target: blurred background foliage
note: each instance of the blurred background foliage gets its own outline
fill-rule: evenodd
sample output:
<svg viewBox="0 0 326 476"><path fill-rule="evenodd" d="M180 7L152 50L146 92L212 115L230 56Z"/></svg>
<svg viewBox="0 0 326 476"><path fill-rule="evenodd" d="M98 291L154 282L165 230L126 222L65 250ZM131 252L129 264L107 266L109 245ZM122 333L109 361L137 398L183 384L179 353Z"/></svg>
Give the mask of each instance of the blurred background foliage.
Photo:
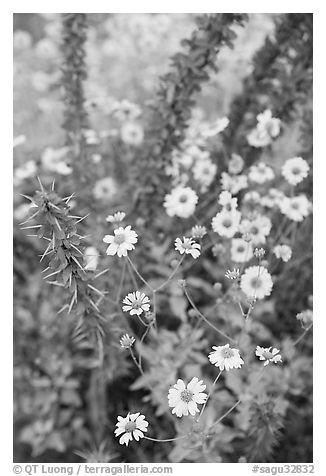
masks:
<svg viewBox="0 0 326 476"><path fill-rule="evenodd" d="M54 178L59 198L76 194L69 203L74 215L90 215L78 225L78 233L85 236L85 246L95 246L100 255L99 271L110 268L100 279L100 286L114 301L123 267L119 259L106 256L102 238L110 229L104 218L118 209L127 212L128 221L141 237L135 256L140 270L154 286L168 277L174 265L173 242L176 236L185 235L196 222L168 218L161 203L171 185L171 179L162 172L177 141L166 118L177 121L180 139L195 107L206 121L227 116L231 125L208 146L220 173L225 170L232 153L241 154L247 167L261 159L279 169L285 159L299 154L312 164L312 14L251 14L246 19L202 16L202 30L212 43L202 46L205 53L211 48L211 70L192 76L191 95L182 99L172 72L174 65L181 77L194 55L194 42L181 45L200 25L194 14L92 14L61 18L61 14L14 14L14 430L14 458L16 462L107 462L111 461L148 462L234 462L241 461L312 462L312 333L294 345L301 331L295 314L312 307L312 218L284 230L293 247L293 258L289 263L273 264L274 291L271 298L256 305L248 334L241 345L249 366L238 372L230 372L220 381L203 417L205 429L245 393L245 401L222 422L208 441L195 437L192 445L177 442L161 444L145 441L127 448L120 446L112 435L117 415L140 410L150 423L151 436L164 439L183 432L189 423L172 418L166 402L167 389L179 378L190 378L196 374L210 384L215 378L206 357L211 346L224 343L206 327L198 328L196 318L174 280L158 298L158 332L151 331L144 348L145 375L140 377L129 356L118 345L123 332L141 337L143 330L138 323L125 317L114 302L100 301L98 314L79 301L71 314L57 312L68 302L63 289L44 283L42 271L47 265L39 262L45 248L43 241L28 236L20 225L31 211L23 195L34 196L39 175L48 191ZM231 263L229 250L216 256L210 245L198 261L189 264L179 277L186 278L195 302L202 312L231 333L240 332L241 317L233 304L224 275ZM255 124L257 114L268 108L283 121L282 133L270 148L250 149L245 137ZM274 344L281 349L285 365L268 369L259 385L253 383L260 366L249 354L253 346ZM212 183L199 204L201 224L208 224L214 213L220 186L217 180ZM132 122L134 130L128 130L129 119L111 114L115 103L127 100L142 112ZM276 211L273 216L274 236L278 233L283 217ZM298 187L312 199L312 178ZM103 329L102 358L95 336L99 326ZM172 109L169 98L187 102L181 110ZM134 287L127 275L121 298ZM213 283L222 282L223 295L217 293ZM170 59L188 46L188 52ZM220 47L214 53L213 40Z"/></svg>

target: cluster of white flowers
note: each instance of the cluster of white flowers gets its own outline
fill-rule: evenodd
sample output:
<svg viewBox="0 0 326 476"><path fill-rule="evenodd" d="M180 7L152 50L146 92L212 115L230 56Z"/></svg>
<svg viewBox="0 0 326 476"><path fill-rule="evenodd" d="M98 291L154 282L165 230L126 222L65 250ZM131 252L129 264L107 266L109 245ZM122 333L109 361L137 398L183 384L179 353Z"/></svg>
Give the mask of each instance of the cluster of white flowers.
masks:
<svg viewBox="0 0 326 476"><path fill-rule="evenodd" d="M225 190L229 191L232 195L236 195L242 190L248 187L248 179L246 175L231 175L226 172L222 172L221 177L221 186L223 190Z"/></svg>
<svg viewBox="0 0 326 476"><path fill-rule="evenodd" d="M251 131L247 138L249 145L257 148L260 147L264 147L270 144L274 138L276 138L280 134L281 123L280 119L272 117L272 112L268 109L262 113L257 115L257 124L256 128Z"/></svg>
<svg viewBox="0 0 326 476"><path fill-rule="evenodd" d="M263 215L258 215L258 213L255 217L250 220L248 219L243 219L240 225L240 232L243 234L249 234L251 238L252 245L257 245L262 244L266 242L266 237L270 234L272 226L272 222L267 216Z"/></svg>
<svg viewBox="0 0 326 476"><path fill-rule="evenodd" d="M286 262L290 260L292 255L292 250L290 246L286 245L278 245L273 248L273 252L275 256L285 262Z"/></svg>
<svg viewBox="0 0 326 476"><path fill-rule="evenodd" d="M213 217L212 222L212 227L213 231L224 237L231 238L239 231L239 227L241 218L241 213L237 209L237 199L233 197L230 192L222 191L219 197L219 202L222 206L222 210Z"/></svg>

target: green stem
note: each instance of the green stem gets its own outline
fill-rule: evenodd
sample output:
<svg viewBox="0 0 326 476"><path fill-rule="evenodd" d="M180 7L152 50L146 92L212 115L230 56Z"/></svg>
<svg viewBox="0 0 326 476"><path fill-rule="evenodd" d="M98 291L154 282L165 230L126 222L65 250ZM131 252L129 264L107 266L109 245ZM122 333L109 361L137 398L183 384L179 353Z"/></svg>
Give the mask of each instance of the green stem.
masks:
<svg viewBox="0 0 326 476"><path fill-rule="evenodd" d="M189 302L192 307L204 321L218 333L225 338L231 342L235 343L237 342L226 334L221 331L216 327L202 314L194 303L186 289L187 288L183 288L184 290L184 292Z"/></svg>

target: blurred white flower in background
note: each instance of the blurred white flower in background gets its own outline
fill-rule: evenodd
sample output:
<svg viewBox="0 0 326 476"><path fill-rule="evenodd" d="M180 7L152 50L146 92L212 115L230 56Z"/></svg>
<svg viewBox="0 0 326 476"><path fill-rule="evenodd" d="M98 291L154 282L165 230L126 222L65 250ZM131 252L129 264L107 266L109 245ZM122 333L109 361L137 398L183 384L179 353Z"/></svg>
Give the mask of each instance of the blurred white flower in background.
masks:
<svg viewBox="0 0 326 476"><path fill-rule="evenodd" d="M41 158L42 165L45 169L49 171L58 173L62 175L68 175L72 173L72 168L63 160L67 157L69 149L68 147L64 147L56 149L51 147L47 147L43 152Z"/></svg>
<svg viewBox="0 0 326 476"><path fill-rule="evenodd" d="M221 185L224 190L228 190L232 195L236 195L243 189L247 188L248 184L248 180L246 175L234 175L232 176L225 172L222 172L221 177Z"/></svg>
<svg viewBox="0 0 326 476"><path fill-rule="evenodd" d="M204 404L207 399L207 395L204 391L207 385L203 384L203 380L199 380L197 377L193 377L191 381L186 386L184 381L182 379L178 379L176 384L169 390L168 395L168 403L172 410L172 414L176 414L176 416L180 418L184 416L190 415L195 416L196 413L199 413L198 404Z"/></svg>
<svg viewBox="0 0 326 476"><path fill-rule="evenodd" d="M262 266L252 266L247 268L241 278L240 286L242 290L248 297L252 297L258 299L262 299L267 296L271 294L273 286L273 282L271 276L267 270L267 269Z"/></svg>
<svg viewBox="0 0 326 476"><path fill-rule="evenodd" d="M309 170L310 168L307 161L300 157L296 157L294 158L288 159L285 163L282 168L282 174L289 184L294 186L301 182L301 181L308 176Z"/></svg>
<svg viewBox="0 0 326 476"><path fill-rule="evenodd" d="M46 60L50 60L57 59L59 56L59 52L58 48L56 44L52 39L48 38L43 38L36 43L35 48L35 52L37 56L41 59Z"/></svg>
<svg viewBox="0 0 326 476"><path fill-rule="evenodd" d="M116 424L116 428L114 432L116 437L122 435L119 440L119 442L122 446L124 443L127 447L129 443L134 438L137 442L139 439L144 437L144 432L147 432L148 423L145 419L145 415L141 415L138 411L138 413L132 414L128 413L128 415L124 418L118 415L118 423Z"/></svg>
<svg viewBox="0 0 326 476"><path fill-rule="evenodd" d="M274 188L272 188L268 190L267 195L262 196L260 200L261 205L262 205L268 208L279 207L283 200L285 196L283 192L281 190Z"/></svg>
<svg viewBox="0 0 326 476"><path fill-rule="evenodd" d="M277 258L282 259L282 261L286 262L290 260L292 255L292 250L290 246L286 245L278 245L273 248L273 252Z"/></svg>
<svg viewBox="0 0 326 476"><path fill-rule="evenodd" d="M281 123L280 119L272 117L272 113L270 110L266 110L262 113L257 115L257 124L256 128L252 130L247 137L248 142L250 146L257 147L264 147L268 145L273 141L271 140L275 138L280 134Z"/></svg>
<svg viewBox="0 0 326 476"><path fill-rule="evenodd" d="M248 175L249 179L253 182L260 184L262 184L266 182L274 179L275 175L272 168L266 165L266 164L262 162L258 164L250 167Z"/></svg>
<svg viewBox="0 0 326 476"><path fill-rule="evenodd" d="M229 162L228 163L228 172L231 174L237 175L238 174L243 170L244 165L244 161L242 157L240 155L236 154L233 153Z"/></svg>
<svg viewBox="0 0 326 476"><path fill-rule="evenodd" d="M299 195L294 197L288 197L284 196L282 201L279 204L281 212L285 215L291 220L298 222L302 221L305 218L309 215L312 210L312 204L303 193Z"/></svg>
<svg viewBox="0 0 326 476"><path fill-rule="evenodd" d="M198 197L195 191L189 187L178 186L171 191L171 193L165 196L164 205L167 214L171 217L176 216L182 218L187 218L191 216L195 211L196 205L198 201Z"/></svg>
<svg viewBox="0 0 326 476"><path fill-rule="evenodd" d="M144 136L144 131L141 125L137 123L133 122L125 122L122 126L120 131L122 140L125 144L135 146L139 146L143 142Z"/></svg>
<svg viewBox="0 0 326 476"><path fill-rule="evenodd" d="M29 32L22 30L15 30L13 34L13 45L14 49L16 52L28 50L32 45L32 37Z"/></svg>
<svg viewBox="0 0 326 476"><path fill-rule="evenodd" d="M192 170L193 171L194 179L200 183L202 192L206 191L213 181L215 177L217 170L217 165L213 163L209 158L204 160L196 162Z"/></svg>
<svg viewBox="0 0 326 476"><path fill-rule="evenodd" d="M34 160L29 160L23 164L19 167L17 167L14 171L14 185L19 185L23 181L28 178L35 176L37 172L37 168L36 164Z"/></svg>
<svg viewBox="0 0 326 476"><path fill-rule="evenodd" d="M96 182L94 187L93 190L93 194L96 199L101 200L105 202L108 202L112 200L112 199L116 194L118 190L118 187L116 182L113 178L108 176Z"/></svg>
<svg viewBox="0 0 326 476"><path fill-rule="evenodd" d="M233 211L237 209L237 198L233 197L231 193L227 191L223 191L219 194L218 203L223 206L224 211L228 211L229 212Z"/></svg>
<svg viewBox="0 0 326 476"><path fill-rule="evenodd" d="M253 248L251 243L246 241L241 238L233 238L231 242L231 257L232 261L239 263L242 263L250 260L253 256Z"/></svg>
<svg viewBox="0 0 326 476"><path fill-rule="evenodd" d="M124 212L119 211L113 214L114 215L109 215L106 217L106 221L112 223L117 223L123 221L126 215Z"/></svg>
<svg viewBox="0 0 326 476"><path fill-rule="evenodd" d="M213 231L224 237L231 238L239 231L239 226L241 218L241 213L235 210L229 212L223 210L215 216L212 220L212 227Z"/></svg>

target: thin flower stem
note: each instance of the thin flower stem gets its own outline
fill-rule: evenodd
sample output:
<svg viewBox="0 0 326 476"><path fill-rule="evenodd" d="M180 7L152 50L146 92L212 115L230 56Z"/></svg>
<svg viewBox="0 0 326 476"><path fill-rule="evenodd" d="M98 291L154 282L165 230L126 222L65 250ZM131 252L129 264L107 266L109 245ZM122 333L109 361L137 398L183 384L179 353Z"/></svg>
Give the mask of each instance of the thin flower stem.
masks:
<svg viewBox="0 0 326 476"><path fill-rule="evenodd" d="M142 337L141 338L140 342L140 346L138 362L140 367L141 367L142 361L142 355L141 351L142 345L150 329L150 325L148 325Z"/></svg>
<svg viewBox="0 0 326 476"><path fill-rule="evenodd" d="M156 442L169 442L178 440L183 439L187 437L188 437L188 435L184 435L179 437L167 439L158 439L152 438L145 436L144 437L145 439Z"/></svg>
<svg viewBox="0 0 326 476"><path fill-rule="evenodd" d="M293 346L295 346L301 342L301 341L312 327L312 323L307 329L305 329L303 333L297 338L293 344Z"/></svg>
<svg viewBox="0 0 326 476"><path fill-rule="evenodd" d="M147 287L152 291L154 291L152 287L150 285L141 274L140 274L135 266L129 257L128 255L127 258L127 259L130 264L135 272L136 274Z"/></svg>
<svg viewBox="0 0 326 476"><path fill-rule="evenodd" d="M216 327L202 314L194 303L185 287L183 288L184 292L189 302L192 307L205 322L217 332L222 336L231 342L236 343L236 341L221 331Z"/></svg>
<svg viewBox="0 0 326 476"><path fill-rule="evenodd" d="M133 283L134 289L137 289L138 287L137 282L135 278L133 270L131 266L127 260L127 263L129 274Z"/></svg>
<svg viewBox="0 0 326 476"><path fill-rule="evenodd" d="M172 279L179 269L185 257L185 255L183 255L178 263L176 267L171 274L167 279L167 280L162 283L159 287L154 290L156 292L157 292L164 288L168 282Z"/></svg>
<svg viewBox="0 0 326 476"><path fill-rule="evenodd" d="M142 375L144 375L144 374L143 370L141 366L137 360L131 347L129 348L130 354L135 364L139 370Z"/></svg>
<svg viewBox="0 0 326 476"><path fill-rule="evenodd" d="M222 372L222 370L221 369L214 381L212 385L211 389L203 406L199 415L197 422L199 421L204 411L208 401L213 391L214 387L220 376Z"/></svg>
<svg viewBox="0 0 326 476"><path fill-rule="evenodd" d="M124 282L126 269L126 260L123 261L123 266L121 279L119 285L118 291L117 293L116 302L119 303L121 295L122 287Z"/></svg>
<svg viewBox="0 0 326 476"><path fill-rule="evenodd" d="M240 399L228 410L216 421L212 424L212 427L216 425L222 421L225 418L241 403L241 399Z"/></svg>

